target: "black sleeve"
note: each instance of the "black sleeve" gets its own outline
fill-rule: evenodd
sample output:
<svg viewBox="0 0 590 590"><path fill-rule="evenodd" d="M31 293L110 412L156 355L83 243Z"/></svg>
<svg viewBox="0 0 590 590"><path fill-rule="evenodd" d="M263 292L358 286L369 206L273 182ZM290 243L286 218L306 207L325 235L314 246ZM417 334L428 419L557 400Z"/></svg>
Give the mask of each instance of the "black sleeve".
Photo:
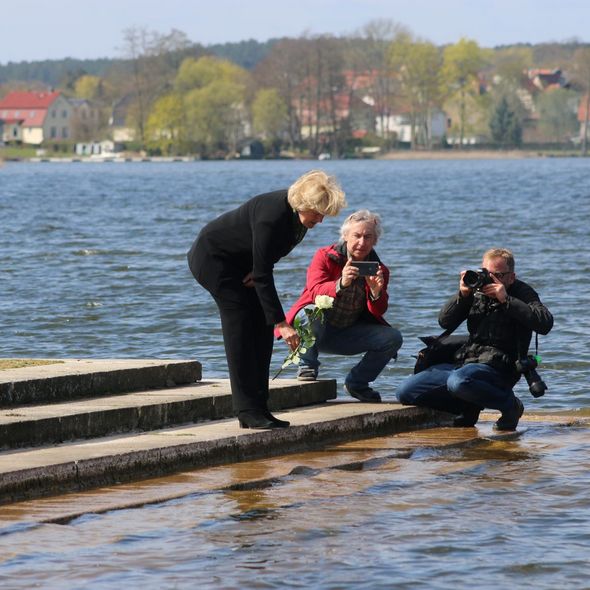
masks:
<svg viewBox="0 0 590 590"><path fill-rule="evenodd" d="M467 318L474 298L473 295L466 297L461 297L459 293L458 293L446 301L439 313L439 324L443 329L453 331Z"/></svg>
<svg viewBox="0 0 590 590"><path fill-rule="evenodd" d="M534 289L525 283L519 282L515 289L511 291L505 303L506 313L528 329L544 335L548 333L552 329L554 320L552 315L542 302Z"/></svg>
<svg viewBox="0 0 590 590"><path fill-rule="evenodd" d="M286 215L284 205L278 208L275 203L265 203L260 200L252 214L252 239L253 277L256 291L263 309L268 325L275 325L285 319L285 315L275 287L273 271L275 263L286 249L285 245L292 237L293 230L289 225L290 217Z"/></svg>

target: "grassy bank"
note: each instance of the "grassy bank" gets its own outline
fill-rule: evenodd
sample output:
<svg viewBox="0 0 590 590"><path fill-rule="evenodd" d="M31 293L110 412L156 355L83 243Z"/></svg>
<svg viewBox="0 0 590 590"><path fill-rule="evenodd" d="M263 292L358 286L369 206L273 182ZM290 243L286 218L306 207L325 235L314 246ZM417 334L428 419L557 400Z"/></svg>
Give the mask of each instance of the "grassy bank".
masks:
<svg viewBox="0 0 590 590"><path fill-rule="evenodd" d="M34 366L54 364L59 363L63 363L63 361L57 360L48 360L26 359L0 359L0 370L19 368Z"/></svg>

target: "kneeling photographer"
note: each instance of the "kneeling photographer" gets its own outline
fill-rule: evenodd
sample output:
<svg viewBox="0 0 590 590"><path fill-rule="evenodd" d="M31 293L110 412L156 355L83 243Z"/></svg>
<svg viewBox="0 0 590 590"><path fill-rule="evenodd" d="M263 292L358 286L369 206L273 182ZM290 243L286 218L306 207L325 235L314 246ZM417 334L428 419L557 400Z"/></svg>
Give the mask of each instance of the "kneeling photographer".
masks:
<svg viewBox="0 0 590 590"><path fill-rule="evenodd" d="M502 413L495 426L499 430L515 430L524 410L522 403L511 390L525 371L532 395L543 395L544 385L534 371L536 365L535 358L527 355L533 331L545 335L553 327L553 317L532 287L516 278L513 253L508 249L497 248L486 251L483 256L482 268L477 271L462 271L458 292L446 302L439 314L439 325L449 333L455 330L463 321L467 319L468 338L455 354L452 361L433 365L407 379L398 389L397 396L402 404L424 406L456 414L454 426L475 426L482 408L497 409Z"/></svg>

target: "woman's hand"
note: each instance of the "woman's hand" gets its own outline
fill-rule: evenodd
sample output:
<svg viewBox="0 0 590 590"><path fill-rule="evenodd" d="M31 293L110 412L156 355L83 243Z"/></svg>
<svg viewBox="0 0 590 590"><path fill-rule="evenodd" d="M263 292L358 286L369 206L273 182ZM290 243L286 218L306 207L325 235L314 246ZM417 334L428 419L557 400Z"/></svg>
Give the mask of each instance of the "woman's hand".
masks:
<svg viewBox="0 0 590 590"><path fill-rule="evenodd" d="M278 330L280 335L287 344L292 351L296 350L300 343L300 339L298 334L296 330L289 324L285 321L279 323L275 326Z"/></svg>
<svg viewBox="0 0 590 590"><path fill-rule="evenodd" d="M254 284L253 277L253 272L250 272L243 278L242 282L245 287L251 288L255 286Z"/></svg>

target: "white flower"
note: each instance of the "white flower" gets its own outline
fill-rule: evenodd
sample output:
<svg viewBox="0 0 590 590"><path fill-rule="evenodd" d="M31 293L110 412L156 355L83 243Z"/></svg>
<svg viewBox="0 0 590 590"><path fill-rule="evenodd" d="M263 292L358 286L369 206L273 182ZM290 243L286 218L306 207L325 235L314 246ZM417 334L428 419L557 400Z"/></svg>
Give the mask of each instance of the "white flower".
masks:
<svg viewBox="0 0 590 590"><path fill-rule="evenodd" d="M333 306L334 298L326 295L318 295L315 299L315 306L319 309L331 309Z"/></svg>

